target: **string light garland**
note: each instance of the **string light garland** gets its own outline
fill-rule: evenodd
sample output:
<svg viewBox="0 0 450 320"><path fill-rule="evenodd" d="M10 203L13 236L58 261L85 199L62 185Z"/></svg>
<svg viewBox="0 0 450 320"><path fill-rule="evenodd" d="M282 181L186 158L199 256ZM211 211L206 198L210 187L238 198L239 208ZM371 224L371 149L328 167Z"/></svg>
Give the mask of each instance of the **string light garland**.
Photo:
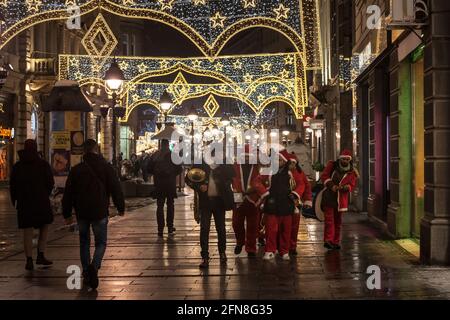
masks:
<svg viewBox="0 0 450 320"><path fill-rule="evenodd" d="M273 101L280 101L285 102L293 109L297 119L302 117L307 101L305 70L301 55L293 53L282 54L250 55L228 56L217 58L213 61L207 58L165 58L143 57L116 57L117 61L123 71L127 81L124 95L127 108L127 114L137 105L149 101L157 106L160 95L166 90L170 92L178 105L187 100L213 94L218 96L234 98L244 102L254 113L259 114ZM92 57L81 55L60 55L59 79L71 79L79 81L81 85L90 82L95 75L93 68ZM184 74L190 74L214 79L218 83L202 84L188 83ZM148 78L166 76L176 74L175 80L170 83L149 83ZM107 58L99 74L103 74L112 58ZM262 66L270 66L267 71L261 72ZM235 68L238 63L242 69ZM285 64L292 60L293 64Z"/></svg>
<svg viewBox="0 0 450 320"><path fill-rule="evenodd" d="M156 1L140 0L77 0L76 4L80 7L80 14L83 15L97 9L123 17L148 19L168 24L188 37L201 51L207 57L213 58L219 55L222 49L234 35L246 29L258 27L270 28L279 32L292 42L296 52L305 56L306 68L320 68L320 38L317 0L285 0L281 2L277 0L223 0L217 1L195 0L191 1L181 0L160 0ZM0 48L22 31L37 23L68 18L67 6L75 4L75 0L17 0L13 1L1 0L0 13L5 19L4 27L0 36Z"/></svg>

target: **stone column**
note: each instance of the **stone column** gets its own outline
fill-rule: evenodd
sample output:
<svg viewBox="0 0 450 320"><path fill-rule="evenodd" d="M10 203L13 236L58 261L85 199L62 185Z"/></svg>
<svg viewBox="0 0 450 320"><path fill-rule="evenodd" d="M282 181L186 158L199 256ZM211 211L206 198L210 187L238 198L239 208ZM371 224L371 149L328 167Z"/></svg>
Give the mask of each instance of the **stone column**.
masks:
<svg viewBox="0 0 450 320"><path fill-rule="evenodd" d="M428 264L450 265L450 142L450 42L450 29L449 25L450 15L450 0L434 0L429 2L430 6L430 14L429 25L425 30L426 47L424 60L425 78L425 159L425 216L422 220L420 240L421 248L421 262Z"/></svg>

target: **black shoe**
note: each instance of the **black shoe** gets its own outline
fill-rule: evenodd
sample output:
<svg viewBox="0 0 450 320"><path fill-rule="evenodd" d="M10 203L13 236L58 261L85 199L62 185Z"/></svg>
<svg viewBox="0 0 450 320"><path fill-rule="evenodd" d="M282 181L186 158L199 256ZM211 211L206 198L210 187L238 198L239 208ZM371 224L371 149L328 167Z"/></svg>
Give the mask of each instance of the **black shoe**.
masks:
<svg viewBox="0 0 450 320"><path fill-rule="evenodd" d="M236 255L239 255L242 251L243 246L237 245L236 246L234 252Z"/></svg>
<svg viewBox="0 0 450 320"><path fill-rule="evenodd" d="M53 262L45 258L44 254L41 252L39 252L37 257L36 262L37 265L41 265L48 266L53 264Z"/></svg>
<svg viewBox="0 0 450 320"><path fill-rule="evenodd" d="M203 258L201 264L200 263L199 268L204 269L208 268L209 266L209 258Z"/></svg>
<svg viewBox="0 0 450 320"><path fill-rule="evenodd" d="M294 249L292 250L291 251L290 249L289 254L293 256L297 256L298 254L296 250Z"/></svg>
<svg viewBox="0 0 450 320"><path fill-rule="evenodd" d="M170 235L174 235L176 230L176 228L170 228L168 232L169 234Z"/></svg>
<svg viewBox="0 0 450 320"><path fill-rule="evenodd" d="M325 248L329 250L333 250L334 248L333 244L332 244L329 242L325 242L324 245Z"/></svg>
<svg viewBox="0 0 450 320"><path fill-rule="evenodd" d="M256 258L256 253L254 252L248 252L248 258Z"/></svg>
<svg viewBox="0 0 450 320"><path fill-rule="evenodd" d="M334 244L333 247L334 249L339 250L341 249L341 246L338 244Z"/></svg>
<svg viewBox="0 0 450 320"><path fill-rule="evenodd" d="M93 264L89 264L87 272L88 272L89 284L91 288L95 290L98 286L99 284L98 273L96 268Z"/></svg>
<svg viewBox="0 0 450 320"><path fill-rule="evenodd" d="M263 238L258 238L258 242L260 246L265 246L265 239Z"/></svg>
<svg viewBox="0 0 450 320"><path fill-rule="evenodd" d="M28 257L26 263L25 269L30 271L34 269L33 259L30 257Z"/></svg>
<svg viewBox="0 0 450 320"><path fill-rule="evenodd" d="M227 262L227 257L225 253L220 253L220 261L221 265L225 265Z"/></svg>

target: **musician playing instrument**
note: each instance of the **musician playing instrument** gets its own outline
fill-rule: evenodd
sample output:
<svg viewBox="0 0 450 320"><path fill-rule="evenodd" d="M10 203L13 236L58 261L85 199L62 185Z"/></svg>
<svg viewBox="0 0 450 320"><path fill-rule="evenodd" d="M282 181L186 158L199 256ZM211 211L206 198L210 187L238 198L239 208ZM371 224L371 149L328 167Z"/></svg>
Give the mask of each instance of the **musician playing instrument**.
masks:
<svg viewBox="0 0 450 320"><path fill-rule="evenodd" d="M200 165L195 165L190 171L195 169L203 171L206 178L201 182L196 182L189 179L189 173L188 171L186 182L188 186L198 193L200 216L200 238L202 262L199 266L201 268L208 268L210 259L209 254L209 237L211 222L211 218L214 217L215 224L218 237L218 246L221 264L225 266L227 259L225 252L226 245L225 212L234 208L234 199L231 187L234 171L232 165L220 165L204 163Z"/></svg>

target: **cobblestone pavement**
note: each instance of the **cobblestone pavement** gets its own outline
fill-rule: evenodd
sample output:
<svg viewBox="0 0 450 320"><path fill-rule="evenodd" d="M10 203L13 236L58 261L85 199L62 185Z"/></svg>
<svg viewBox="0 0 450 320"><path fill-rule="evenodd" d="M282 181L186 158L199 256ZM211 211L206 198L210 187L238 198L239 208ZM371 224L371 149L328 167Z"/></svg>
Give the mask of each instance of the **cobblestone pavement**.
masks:
<svg viewBox="0 0 450 320"><path fill-rule="evenodd" d="M55 263L51 268L38 268L32 272L25 271L23 252L18 252L19 242L9 248L10 239L20 238L16 227L15 214L5 203L5 192L0 192L0 231L2 242L0 261L0 299L450 299L450 268L428 267L418 265L417 258L405 251L392 241L383 238L381 234L369 224L365 215L354 213L346 214L343 236L343 247L341 251L327 252L322 246L322 223L302 220L300 231L299 256L288 263L279 259L269 262L261 261L262 247L258 259L248 259L246 255L234 256L233 251L235 242L231 226L231 213L227 213L228 242L227 246L228 264L225 268L219 265L215 230L211 234L211 246L212 262L208 271L200 271L199 225L195 223L190 205L193 197L181 197L176 202L176 221L177 233L172 239L166 235L158 240L154 204L138 209L124 217L112 217L109 227L109 241L104 263L100 272L100 285L97 292L82 290L68 290L66 284L67 277L66 270L69 265L79 265L78 237L76 233L58 227L58 220L53 228L47 254ZM366 270L369 265L379 265L382 271L381 290L368 291L366 283L367 277Z"/></svg>

